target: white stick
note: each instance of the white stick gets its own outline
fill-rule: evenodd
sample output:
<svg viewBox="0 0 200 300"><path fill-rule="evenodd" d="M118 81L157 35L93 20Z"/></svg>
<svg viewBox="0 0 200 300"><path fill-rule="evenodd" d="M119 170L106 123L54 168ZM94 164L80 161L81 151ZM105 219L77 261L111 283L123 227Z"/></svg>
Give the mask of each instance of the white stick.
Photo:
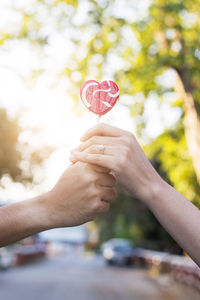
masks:
<svg viewBox="0 0 200 300"><path fill-rule="evenodd" d="M97 115L97 124L101 123L100 122L100 120L101 116L99 115Z"/></svg>

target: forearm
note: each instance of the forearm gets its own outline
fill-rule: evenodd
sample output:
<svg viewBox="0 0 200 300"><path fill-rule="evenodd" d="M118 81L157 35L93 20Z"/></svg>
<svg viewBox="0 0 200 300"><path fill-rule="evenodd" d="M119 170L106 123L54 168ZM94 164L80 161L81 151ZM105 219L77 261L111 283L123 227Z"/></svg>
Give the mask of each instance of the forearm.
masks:
<svg viewBox="0 0 200 300"><path fill-rule="evenodd" d="M184 196L178 192L172 187L162 180L154 189L153 193L150 193L150 197L144 201L159 221L168 232L177 242L193 259L200 266L200 210L188 200Z"/></svg>
<svg viewBox="0 0 200 300"><path fill-rule="evenodd" d="M41 196L33 199L27 200L13 204L8 205L0 208L0 247L5 246L11 243L15 242L28 236L32 235L49 228L49 221L47 218L44 202L48 201L48 194Z"/></svg>

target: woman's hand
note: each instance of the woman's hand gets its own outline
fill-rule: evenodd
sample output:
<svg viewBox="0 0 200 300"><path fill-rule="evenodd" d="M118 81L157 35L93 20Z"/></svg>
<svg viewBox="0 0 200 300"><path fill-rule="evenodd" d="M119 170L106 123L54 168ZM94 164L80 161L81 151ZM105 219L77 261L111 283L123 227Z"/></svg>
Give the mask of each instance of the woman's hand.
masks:
<svg viewBox="0 0 200 300"><path fill-rule="evenodd" d="M153 194L158 184L162 183L162 180L149 161L142 150L133 134L115 127L101 123L87 131L82 138L82 144L72 151L70 160L74 162L78 160L84 162L101 166L107 168L112 171L121 184L135 197L142 200L145 200Z"/></svg>
<svg viewBox="0 0 200 300"><path fill-rule="evenodd" d="M109 169L113 172L122 185L135 197L144 201L163 226L177 242L197 263L200 267L200 231L196 229L200 228L200 210L196 207L182 195L163 180L161 178L150 163L133 135L128 132L103 124L101 124L89 130L82 138L83 143L76 150L72 152L72 156L71 161L75 161L79 160L85 162L98 165Z"/></svg>

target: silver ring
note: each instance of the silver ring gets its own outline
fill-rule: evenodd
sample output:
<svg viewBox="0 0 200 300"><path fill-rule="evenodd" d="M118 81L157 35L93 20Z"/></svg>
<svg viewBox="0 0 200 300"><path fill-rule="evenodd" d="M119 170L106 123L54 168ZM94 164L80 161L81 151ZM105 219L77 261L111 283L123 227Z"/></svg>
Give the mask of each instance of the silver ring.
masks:
<svg viewBox="0 0 200 300"><path fill-rule="evenodd" d="M105 150L105 147L102 143L100 146L99 144L99 149L102 154L104 154Z"/></svg>

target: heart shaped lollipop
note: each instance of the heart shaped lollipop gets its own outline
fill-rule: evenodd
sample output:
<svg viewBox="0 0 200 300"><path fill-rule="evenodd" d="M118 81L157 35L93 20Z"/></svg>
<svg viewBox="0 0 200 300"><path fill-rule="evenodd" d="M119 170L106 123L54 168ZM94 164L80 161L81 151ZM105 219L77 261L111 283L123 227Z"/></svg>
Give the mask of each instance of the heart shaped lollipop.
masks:
<svg viewBox="0 0 200 300"><path fill-rule="evenodd" d="M82 86L80 90L80 95L83 102L88 109L94 113L100 116L106 113L110 110L111 110L117 101L119 97L119 89L117 85L113 81L109 80L104 81L100 83L94 80L90 80L85 82Z"/></svg>

